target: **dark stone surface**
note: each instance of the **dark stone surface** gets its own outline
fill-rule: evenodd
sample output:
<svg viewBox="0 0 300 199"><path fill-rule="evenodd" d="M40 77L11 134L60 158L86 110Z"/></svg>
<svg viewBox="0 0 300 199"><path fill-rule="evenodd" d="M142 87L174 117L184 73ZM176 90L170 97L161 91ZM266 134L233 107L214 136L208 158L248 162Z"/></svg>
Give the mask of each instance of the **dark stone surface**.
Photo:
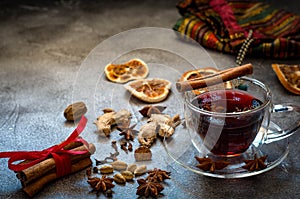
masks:
<svg viewBox="0 0 300 199"><path fill-rule="evenodd" d="M74 125L66 123L63 114L64 107L76 100L76 93L74 99L74 85L82 84L84 86L89 80L78 82L80 72L84 68L82 64L92 49L114 35L133 28L146 27L152 27L171 28L180 16L175 8L176 0L157 1L106 1L81 1L77 0L67 1L56 1L1 1L0 6L0 95L1 99L0 128L0 151L33 150L41 150L61 142L73 131ZM290 145L290 152L286 159L280 165L268 172L253 177L238 179L219 179L202 176L189 171L174 163L167 155L160 141L157 142L153 150L162 156L155 156L153 162L147 163L149 168L159 166L172 172L172 179L166 182L162 197L171 198L300 198L300 175L299 136L296 135L289 139ZM116 86L108 83L108 87L97 87L91 98L98 99L101 103L88 107L90 111L87 115L89 123L83 134L88 141L96 144L97 151L93 157L100 159L113 152L109 142L113 139L119 139L117 132L109 139L99 135L95 132L96 128L92 123L101 113L101 109L111 106L116 109L127 106L118 96L128 99L128 95L112 89ZM278 60L247 58L244 62L251 62L254 67L254 77L268 85L272 91L274 103L288 102L299 104L299 97L286 91L279 82L271 67L271 63L299 64L299 60ZM86 182L85 172L83 171L53 182L39 193L35 198L96 198L95 194L89 194L90 188ZM7 159L0 159L0 198L27 198L21 189L21 184L12 171L7 168ZM136 181L123 186L116 185L114 189L114 198L133 198L137 197L135 193L137 185ZM233 66L235 61L235 56L209 51L208 52L218 67L225 68ZM160 59L175 65L180 62L167 53L156 52L152 54L147 51L139 54L149 61ZM299 14L299 1L294 1L269 1L278 6ZM299 114L295 116L291 114L274 117L275 122L284 126L292 121L299 121ZM172 94L168 106L168 114L175 114L179 105L171 100ZM122 152L120 158L127 159L129 163L133 160L132 153L128 155ZM163 67L157 69L159 76L168 75L168 70L164 71ZM129 107L136 111L138 103L132 99ZM116 48L124 48L124 43L116 43ZM110 56L110 50L99 55ZM99 82L103 81L103 73L99 71L101 78ZM111 102L112 96L117 101ZM135 140L135 146L139 145ZM99 198L105 198L102 194Z"/></svg>

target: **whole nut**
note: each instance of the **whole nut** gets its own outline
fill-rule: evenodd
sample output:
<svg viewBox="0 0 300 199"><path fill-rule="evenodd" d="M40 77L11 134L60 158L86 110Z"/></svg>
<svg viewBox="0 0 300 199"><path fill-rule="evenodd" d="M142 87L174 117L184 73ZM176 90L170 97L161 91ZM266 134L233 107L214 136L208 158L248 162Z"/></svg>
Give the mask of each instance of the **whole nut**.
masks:
<svg viewBox="0 0 300 199"><path fill-rule="evenodd" d="M131 181L134 177L133 173L130 171L122 171L121 173L126 180L127 181Z"/></svg>
<svg viewBox="0 0 300 199"><path fill-rule="evenodd" d="M137 165L135 164L130 164L129 166L128 164L127 171L131 171L129 172L134 173L135 169L136 171Z"/></svg>
<svg viewBox="0 0 300 199"><path fill-rule="evenodd" d="M139 166L135 169L134 174L134 175L139 176L145 174L147 171L147 166L146 165L143 165Z"/></svg>
<svg viewBox="0 0 300 199"><path fill-rule="evenodd" d="M114 169L119 171L126 170L127 166L128 166L127 163L119 160L118 160L116 161L115 161L111 163L110 163Z"/></svg>
<svg viewBox="0 0 300 199"><path fill-rule="evenodd" d="M137 162L138 161L146 161L151 160L152 156L152 152L151 152L150 148L149 148L145 146L141 146L137 148L134 152L134 156Z"/></svg>
<svg viewBox="0 0 300 199"><path fill-rule="evenodd" d="M113 173L114 169L111 165L106 165L102 166L99 170L100 170L100 173L104 174L108 174Z"/></svg>
<svg viewBox="0 0 300 199"><path fill-rule="evenodd" d="M126 183L126 178L120 173L118 173L114 175L114 181L119 184L123 184Z"/></svg>
<svg viewBox="0 0 300 199"><path fill-rule="evenodd" d="M77 102L72 104L71 104L67 106L67 107L64 111L64 117L65 117L67 121L76 121L80 119L87 111L87 108L84 102Z"/></svg>

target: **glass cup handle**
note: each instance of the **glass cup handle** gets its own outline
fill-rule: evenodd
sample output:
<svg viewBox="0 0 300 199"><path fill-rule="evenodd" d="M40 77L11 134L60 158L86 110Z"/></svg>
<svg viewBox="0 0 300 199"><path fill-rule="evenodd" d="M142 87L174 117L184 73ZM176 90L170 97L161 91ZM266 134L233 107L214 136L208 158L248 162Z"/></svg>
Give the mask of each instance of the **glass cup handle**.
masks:
<svg viewBox="0 0 300 199"><path fill-rule="evenodd" d="M269 143L283 139L288 137L292 135L298 130L300 129L300 118L296 123L296 124L291 126L286 129L281 130L275 129L268 129L267 136L267 137L264 143ZM272 112L272 113L283 112L289 112L294 111L300 113L300 107L296 105L292 104L276 104L278 105L274 105Z"/></svg>

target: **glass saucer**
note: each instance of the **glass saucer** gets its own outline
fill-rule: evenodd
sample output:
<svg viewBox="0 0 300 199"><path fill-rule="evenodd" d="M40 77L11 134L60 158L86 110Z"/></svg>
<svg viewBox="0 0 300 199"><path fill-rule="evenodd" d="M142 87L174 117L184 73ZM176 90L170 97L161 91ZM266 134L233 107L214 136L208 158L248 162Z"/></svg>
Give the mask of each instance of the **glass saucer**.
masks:
<svg viewBox="0 0 300 199"><path fill-rule="evenodd" d="M170 138L164 138L163 143L165 149L167 153L171 158L172 161L168 164L173 164L174 162L191 171L195 173L207 176L218 178L240 178L252 176L264 173L274 168L280 164L288 155L289 149L288 139L284 139L279 141L261 145L262 146L256 147L255 145L251 145L249 149L244 153L238 157L222 158L221 159L230 162L230 165L221 170L215 170L214 172L206 171L200 169L196 167L199 163L195 158L195 156L200 157L207 156L215 161L220 160L221 157L216 157L210 154L205 154L205 155L198 151L193 142L187 129L182 125L181 125L176 128L176 133ZM266 168L261 170L255 171L249 171L241 167L245 165L244 160L253 159L255 153L259 157L266 155L267 157L265 162L267 166ZM270 131L275 130L281 131L281 128L276 124L272 122L270 124Z"/></svg>

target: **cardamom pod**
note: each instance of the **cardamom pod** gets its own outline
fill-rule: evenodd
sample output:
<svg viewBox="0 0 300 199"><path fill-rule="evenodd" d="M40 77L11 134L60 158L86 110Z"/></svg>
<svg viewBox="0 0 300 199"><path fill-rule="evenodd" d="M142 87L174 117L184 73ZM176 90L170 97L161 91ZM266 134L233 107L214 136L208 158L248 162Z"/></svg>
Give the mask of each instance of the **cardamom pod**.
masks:
<svg viewBox="0 0 300 199"><path fill-rule="evenodd" d="M111 163L110 163L114 169L119 171L126 170L127 166L128 166L127 163L119 160L118 160L116 161L115 161Z"/></svg>
<svg viewBox="0 0 300 199"><path fill-rule="evenodd" d="M135 169L134 174L134 175L139 176L145 174L147 171L147 166L146 165L143 165L139 166Z"/></svg>
<svg viewBox="0 0 300 199"><path fill-rule="evenodd" d="M87 111L87 108L84 102L77 102L72 104L71 104L67 106L67 107L64 111L64 117L65 117L67 121L76 121L80 119Z"/></svg>
<svg viewBox="0 0 300 199"><path fill-rule="evenodd" d="M100 173L105 174L113 173L114 169L111 165L106 165L102 166L99 170L100 170Z"/></svg>
<svg viewBox="0 0 300 199"><path fill-rule="evenodd" d="M135 169L136 171L137 165L135 164L130 164L129 166L128 164L127 171L131 171L129 172L134 173Z"/></svg>
<svg viewBox="0 0 300 199"><path fill-rule="evenodd" d="M114 175L114 181L119 184L123 184L126 183L126 178L120 173L118 173Z"/></svg>
<svg viewBox="0 0 300 199"><path fill-rule="evenodd" d="M133 173L132 172L127 170L128 171L122 171L121 173L126 180L127 181L131 181L134 177Z"/></svg>

